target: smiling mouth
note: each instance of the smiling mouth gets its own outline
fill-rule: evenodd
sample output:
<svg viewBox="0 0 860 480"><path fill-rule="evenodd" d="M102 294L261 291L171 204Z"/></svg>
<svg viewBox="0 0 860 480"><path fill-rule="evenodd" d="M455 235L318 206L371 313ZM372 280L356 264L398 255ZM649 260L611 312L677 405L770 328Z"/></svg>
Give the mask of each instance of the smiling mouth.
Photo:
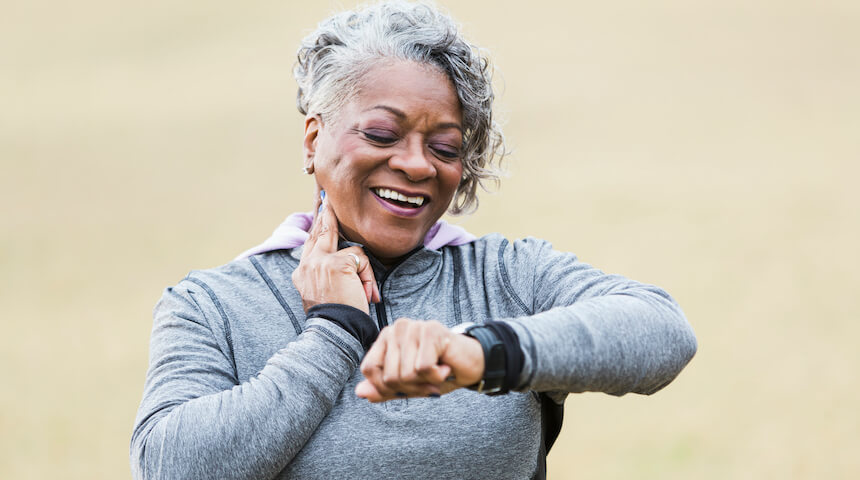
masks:
<svg viewBox="0 0 860 480"><path fill-rule="evenodd" d="M386 201L403 208L420 208L425 202L429 201L426 197L421 195L415 196L408 196L402 193L390 189L382 188L372 188L371 191L378 197Z"/></svg>

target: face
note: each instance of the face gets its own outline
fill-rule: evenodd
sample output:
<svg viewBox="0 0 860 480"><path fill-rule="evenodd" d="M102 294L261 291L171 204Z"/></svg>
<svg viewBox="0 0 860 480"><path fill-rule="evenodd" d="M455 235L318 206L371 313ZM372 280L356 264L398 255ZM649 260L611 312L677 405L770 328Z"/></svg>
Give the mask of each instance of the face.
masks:
<svg viewBox="0 0 860 480"><path fill-rule="evenodd" d="M317 182L326 192L327 201L339 220L341 233L350 240L361 243L384 263L390 264L422 243L427 232L448 208L462 176L462 113L455 89L446 75L430 67L407 61L397 61L372 68L364 78L358 94L331 120L313 116L307 118L304 145L306 164L312 161Z"/></svg>

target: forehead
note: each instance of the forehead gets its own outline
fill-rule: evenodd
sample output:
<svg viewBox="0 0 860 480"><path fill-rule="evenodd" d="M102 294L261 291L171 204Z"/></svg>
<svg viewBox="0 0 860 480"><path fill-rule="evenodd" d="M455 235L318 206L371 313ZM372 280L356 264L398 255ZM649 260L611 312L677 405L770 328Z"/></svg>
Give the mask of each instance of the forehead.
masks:
<svg viewBox="0 0 860 480"><path fill-rule="evenodd" d="M407 119L420 117L431 118L434 122L461 123L461 106L454 87L448 76L433 66L424 65L409 61L394 61L375 65L363 76L356 94L350 103L356 108L358 113L385 111L376 107L383 106L405 113Z"/></svg>

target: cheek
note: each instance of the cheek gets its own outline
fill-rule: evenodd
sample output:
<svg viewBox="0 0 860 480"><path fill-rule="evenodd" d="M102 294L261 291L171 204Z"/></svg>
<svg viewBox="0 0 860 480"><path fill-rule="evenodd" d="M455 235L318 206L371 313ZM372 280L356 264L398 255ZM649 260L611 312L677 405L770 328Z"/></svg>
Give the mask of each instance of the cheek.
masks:
<svg viewBox="0 0 860 480"><path fill-rule="evenodd" d="M456 163L454 164L446 164L440 171L445 191L451 194L458 188L461 179L463 170L461 163Z"/></svg>
<svg viewBox="0 0 860 480"><path fill-rule="evenodd" d="M345 168L348 161L348 156L344 146L332 141L325 143L325 147L319 149L317 157L315 159L315 169L318 181L323 187L329 186L336 187L330 183L335 183L343 179L344 175L348 174L349 169Z"/></svg>

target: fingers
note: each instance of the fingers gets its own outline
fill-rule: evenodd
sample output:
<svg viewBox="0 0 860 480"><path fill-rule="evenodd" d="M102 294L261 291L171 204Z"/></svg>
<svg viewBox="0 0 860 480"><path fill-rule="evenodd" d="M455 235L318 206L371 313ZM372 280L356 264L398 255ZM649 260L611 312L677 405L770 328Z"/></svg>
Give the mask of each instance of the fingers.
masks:
<svg viewBox="0 0 860 480"><path fill-rule="evenodd" d="M316 212L319 212L322 205L322 201L325 194L324 190L322 190L319 184L315 184L315 188L313 196L313 202L312 200L313 207L312 211L314 214L314 218L316 218Z"/></svg>
<svg viewBox="0 0 860 480"><path fill-rule="evenodd" d="M383 364L385 355L387 350L387 333L386 329L383 329L378 336L377 339L366 353L361 363L360 367L362 374L366 377L373 375L373 370L379 367Z"/></svg>
<svg viewBox="0 0 860 480"><path fill-rule="evenodd" d="M368 303L381 301L369 258L360 247L349 247L338 252L339 231L337 217L324 191L319 190L319 209L309 232L299 265L293 272L292 280L302 298L303 306L306 311L314 305L322 303L338 303L352 306L369 314Z"/></svg>
<svg viewBox="0 0 860 480"><path fill-rule="evenodd" d="M429 382L435 384L440 384L444 382L451 372L450 366L439 363L444 354L447 343L447 337L441 337L437 336L433 342L423 342L419 344L416 352L414 364L416 372Z"/></svg>
<svg viewBox="0 0 860 480"><path fill-rule="evenodd" d="M414 367L418 339L415 334L420 328L420 323L404 319L400 319L388 328L389 332L385 355L382 364L381 375L382 385L376 385L377 389L382 392L387 389L406 396L426 396L432 393L438 393L437 389L420 378ZM372 372L372 378L376 379L376 372Z"/></svg>
<svg viewBox="0 0 860 480"><path fill-rule="evenodd" d="M384 328L380 333L377 339L372 346L367 352L360 366L360 369L365 378L356 388L356 394L360 397L365 398L373 402L378 402L392 398L396 398L396 391L388 387L383 380L383 367L388 350L389 343L388 338L391 332L388 328Z"/></svg>
<svg viewBox="0 0 860 480"><path fill-rule="evenodd" d="M380 402L398 397L397 391L390 388L382 381L383 371L381 365L383 364L388 348L387 338L388 334L384 329L363 360L360 368L366 379L359 383L356 388L356 394L360 397L365 398L373 402Z"/></svg>
<svg viewBox="0 0 860 480"><path fill-rule="evenodd" d="M370 303L377 303L381 302L381 295L379 291L377 282L375 281L375 277L372 277L372 281L370 285ZM371 275L372 273L372 267L371 269Z"/></svg>
<svg viewBox="0 0 860 480"><path fill-rule="evenodd" d="M325 191L318 191L317 203L319 209L309 233L309 237L306 241L303 256L309 255L329 254L338 252L337 248L339 233L337 218L325 199ZM368 303L378 303L381 298L369 259L363 250L358 247L350 247L341 251L359 256L359 265L356 271L364 288Z"/></svg>
<svg viewBox="0 0 860 480"><path fill-rule="evenodd" d="M307 243L298 267L293 272L292 279L303 300L303 305L306 311L314 305L322 303L338 303L348 305L369 313L368 304L372 301L379 301L379 295L369 258L360 247L352 246L339 251L327 252L329 240L335 248L337 240L332 234L328 240L324 231L325 222L333 220L333 216L324 207L319 224L315 225L315 230L308 242L317 241L308 251Z"/></svg>
<svg viewBox="0 0 860 480"><path fill-rule="evenodd" d="M323 198L325 194L317 184L314 196L312 213L314 211L312 224L308 232L309 235L304 244L303 256L310 253L313 249L314 245L316 242L316 233L321 222L321 215L323 204Z"/></svg>
<svg viewBox="0 0 860 480"><path fill-rule="evenodd" d="M458 387L444 384L452 369L448 366L439 364L440 355L444 352L445 339L450 333L447 328L437 322L400 319L384 329L363 360L361 370L366 378L356 388L356 394L373 402L385 401L405 396L412 397L437 396Z"/></svg>
<svg viewBox="0 0 860 480"><path fill-rule="evenodd" d="M361 398L364 398L374 403L376 403L388 400L388 398L377 390L371 382L367 380L363 380L356 386L355 391L356 395Z"/></svg>
<svg viewBox="0 0 860 480"><path fill-rule="evenodd" d="M417 339L413 336L407 336L402 339L401 347L399 352L401 361L394 368L398 369L397 374L399 382L406 385L414 384L419 377L419 373L416 369L416 358L419 347Z"/></svg>
<svg viewBox="0 0 860 480"><path fill-rule="evenodd" d="M338 235L338 227L336 215L326 199L323 192L321 192L321 206L310 231L308 240L305 244L304 254L329 254L337 251Z"/></svg>
<svg viewBox="0 0 860 480"><path fill-rule="evenodd" d="M356 272L363 286L368 303L377 303L381 300L378 288L369 258L360 247L354 246L340 250L351 262L355 262L354 254L358 259L358 267Z"/></svg>

